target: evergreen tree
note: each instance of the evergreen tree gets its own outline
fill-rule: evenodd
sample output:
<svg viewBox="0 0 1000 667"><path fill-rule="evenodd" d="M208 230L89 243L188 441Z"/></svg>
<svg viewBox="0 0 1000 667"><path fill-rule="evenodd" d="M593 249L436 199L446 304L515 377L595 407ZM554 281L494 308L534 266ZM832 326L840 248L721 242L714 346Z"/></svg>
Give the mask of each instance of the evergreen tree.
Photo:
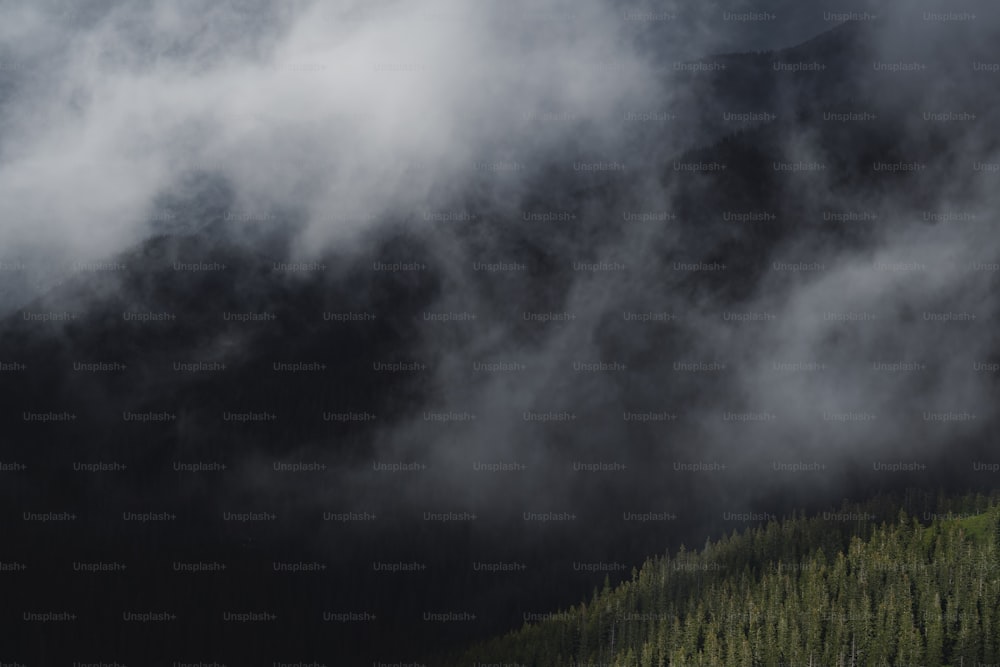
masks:
<svg viewBox="0 0 1000 667"><path fill-rule="evenodd" d="M673 665L844 665L949 665L999 662L1000 577L996 576L1000 529L1000 497L994 496L939 500L938 510L970 508L983 512L968 519L940 520L924 526L901 511L894 522L877 526L846 524L833 527L815 519L801 518L751 529L705 545L705 549L649 560L627 581L613 588L608 580L589 602L570 609L569 619L525 625L521 630L473 648L445 665L510 661L530 665L598 663L647 667ZM924 503L924 496L914 495L907 498L908 506ZM641 613L641 620L624 620L631 611Z"/></svg>

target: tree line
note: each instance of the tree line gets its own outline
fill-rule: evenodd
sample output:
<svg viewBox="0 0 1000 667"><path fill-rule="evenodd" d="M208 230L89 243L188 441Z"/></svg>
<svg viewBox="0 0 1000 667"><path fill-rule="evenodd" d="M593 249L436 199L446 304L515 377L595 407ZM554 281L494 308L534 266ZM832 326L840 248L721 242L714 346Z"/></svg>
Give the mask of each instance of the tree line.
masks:
<svg viewBox="0 0 1000 667"><path fill-rule="evenodd" d="M607 580L590 598L553 617L451 655L434 664L514 663L526 666L566 667L591 664L620 667L747 665L765 667L961 665L1000 664L1000 497L995 493L950 498L913 494L897 499L882 497L817 516L793 516L723 536L694 552L682 546L676 553L650 558L616 588Z"/></svg>

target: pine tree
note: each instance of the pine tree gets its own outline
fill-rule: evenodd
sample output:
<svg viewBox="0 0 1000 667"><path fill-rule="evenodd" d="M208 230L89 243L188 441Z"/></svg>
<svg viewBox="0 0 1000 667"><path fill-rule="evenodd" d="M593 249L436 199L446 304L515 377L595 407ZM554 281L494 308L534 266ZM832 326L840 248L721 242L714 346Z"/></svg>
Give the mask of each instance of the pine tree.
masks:
<svg viewBox="0 0 1000 667"><path fill-rule="evenodd" d="M673 568L669 557L647 561L631 580L596 591L590 602L570 609L571 622L554 621L530 626L468 654L484 662L496 662L497 656L524 664L565 665L589 662L647 667L673 665L831 665L849 666L903 664L951 665L999 662L1000 579L996 575L999 523L982 530L983 516L972 521L940 520L927 529L902 512L898 522L874 527L844 525L831 529L814 520L797 518L793 523L756 528L716 543L707 543L703 552L681 552L677 561L693 567ZM982 508L984 498L951 501L952 508ZM643 621L624 621L624 612L657 612ZM806 559L808 567L791 569L775 564ZM701 566L712 562L726 565L718 574ZM1000 517L1000 509L990 506L987 516L991 522ZM999 492L989 502L1000 502Z"/></svg>

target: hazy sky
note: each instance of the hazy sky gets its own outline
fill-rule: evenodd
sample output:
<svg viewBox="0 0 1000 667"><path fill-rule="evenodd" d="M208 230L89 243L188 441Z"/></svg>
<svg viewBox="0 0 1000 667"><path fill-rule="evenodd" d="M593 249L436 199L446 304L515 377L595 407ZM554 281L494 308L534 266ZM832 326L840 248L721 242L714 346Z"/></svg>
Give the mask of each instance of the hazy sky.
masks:
<svg viewBox="0 0 1000 667"><path fill-rule="evenodd" d="M304 361L286 340L367 362L385 341L333 323L274 331L225 325L170 338L186 358L221 356L235 369L219 377L135 369L99 379L80 402L118 417L119 404L191 407L156 456L230 456L225 484L204 476L162 490L161 504L196 499L221 510L241 503L288 512L279 529L335 558L354 558L336 530L314 531L319 510L386 512L366 539L392 555L423 547L446 559L499 550L545 557L559 528L534 530L520 512L576 511L581 532L564 543L580 557L641 558L670 541L670 531L624 523L620 511L678 511L683 530L713 532L723 511L752 512L773 495L838 497L876 463L926 462L963 481L995 430L995 317L1000 244L990 212L999 208L997 7L990 3L868 2L625 3L602 0L453 0L300 2L0 2L0 312L7 317L0 335L47 360L99 350L141 356L145 339L117 321L83 332L78 324L31 330L17 311L106 306L184 310L161 299L189 279L200 306L216 308L210 286L239 275L232 302L276 311L320 295L341 310L386 306L378 325L410 334L393 354L429 365L409 394L386 396L396 377L344 388L339 366L314 381L320 389L295 411L335 396L358 403L371 391L399 411L367 432L370 443L335 437L317 414L272 442L265 431L238 431L182 400L217 381L239 401L279 382L267 367L273 360ZM203 250L240 246L244 258L330 261L329 272L286 275L245 267L219 275L74 271L81 263L110 261L158 233L200 231ZM470 511L484 518L449 543L412 519L425 511ZM16 401L46 403L48 370L3 377ZM797 49L726 61L734 69L714 75L685 71L678 64L723 62L713 55L792 46ZM314 478L272 473L274 459L329 462L332 470ZM682 173L676 166L729 157L735 169L723 175ZM420 274L368 271L373 260L427 262ZM379 462L427 464L420 475L372 473ZM774 69L776 64L829 65L835 77ZM240 365L267 370L258 385L234 383ZM519 473L474 472L475 462L525 465ZM509 606L518 592L502 583L480 585ZM676 464L727 464L728 472L678 472ZM730 264L723 276L682 266L713 261ZM776 113L774 122L736 122L728 114ZM775 474L777 464L824 464L820 470ZM25 484L3 492L42 498L50 489ZM876 163L916 165L912 174L886 174ZM118 451L102 430L92 455ZM872 113L872 120L829 120L825 114ZM736 174L735 162L756 160L760 173ZM101 499L121 501L133 488L124 483ZM620 465L628 471L582 471L578 465ZM526 321L533 312L569 318L546 323ZM626 415L671 415L642 426ZM543 425L523 415L569 415ZM64 279L71 287L30 301ZM859 22L829 34L852 11ZM968 12L977 18L934 18L942 12ZM41 433L15 416L20 433ZM0 361L17 360L13 343ZM475 415L442 423L440 415ZM368 409L359 403L322 409Z"/></svg>

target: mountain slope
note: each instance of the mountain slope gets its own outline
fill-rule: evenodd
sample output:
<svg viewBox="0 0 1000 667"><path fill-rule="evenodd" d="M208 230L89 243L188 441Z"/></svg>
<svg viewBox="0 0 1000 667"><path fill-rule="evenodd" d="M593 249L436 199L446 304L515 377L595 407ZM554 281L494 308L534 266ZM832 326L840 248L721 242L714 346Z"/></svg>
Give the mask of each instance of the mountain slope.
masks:
<svg viewBox="0 0 1000 667"><path fill-rule="evenodd" d="M72 590L75 579L63 543L94 559L117 555L147 566L103 583L92 626L66 632L65 646L82 637L147 659L173 638L101 634L100 618L135 602L199 611L177 624L176 637L208 655L219 645L220 617L232 604L278 610L283 625L237 645L249 654L301 644L293 631L342 656L350 644L386 661L510 628L524 609L546 610L579 598L602 573L576 570L576 561L596 558L630 564L679 544L757 521L725 519L726 507L774 512L911 484L989 485L989 474L969 479L970 462L993 462L994 411L980 409L977 423L928 423L920 411L974 412L995 397L997 376L969 369L997 355L996 341L973 332L992 318L996 299L976 299L999 280L994 270L892 280L852 270L888 249L914 261L903 241L936 230L940 240L983 239L942 260L996 260L990 218L929 221L926 214L977 213L994 174L970 169L972 159L990 160L998 136L988 117L997 93L981 85L987 74L952 78L940 68L909 87L871 69L874 26L846 25L791 50L712 57L729 70L667 77L679 90L676 122L633 122L636 142L646 146L622 174L570 170L589 150L586 140L557 154L508 200L472 190L446 211L416 211L356 245L314 257L323 270L276 270L274 263L294 263L287 231L245 221L225 184L208 180L160 203L177 222L115 260L127 270L82 272L0 321L2 464L18 464L0 491L9 508L6 555L38 563L12 585L13 604L33 605L37 589ZM217 559L233 569L207 586L187 575L164 576L174 559ZM274 562L316 560L329 568L290 587ZM909 376L872 372L870 361L881 358L926 361L927 371ZM74 511L81 521L56 531L21 518L21 512ZM918 457L928 471L886 476L868 458ZM123 512L174 512L178 523L128 528ZM421 614L430 608L474 611L477 623L427 623ZM873 173L874 160L927 162L928 173ZM918 313L946 309L980 316L979 322L924 323ZM425 562L427 575L382 575L373 562ZM677 514L662 531L621 517L636 510ZM926 122L923 110L980 112L979 122ZM775 472L774 463L818 460L828 465L823 474ZM566 510L581 520L558 525L524 521L524 514ZM817 260L852 280L824 279L825 271L774 269L773 260L796 266ZM515 578L474 569L495 559L526 564ZM372 612L372 621L330 626L322 612ZM271 511L281 519L261 524L223 520L224 513ZM827 63L822 72L774 72L774 61ZM773 123L729 122L723 113L778 112ZM871 310L879 321L826 321L826 312ZM773 162L824 162L827 171L779 172ZM723 414L779 413L774 424L727 421ZM728 165L724 173L678 172L673 162ZM878 121L826 121L824 112L879 115ZM375 363L427 363L420 372L383 372ZM476 513L475 521L431 522L423 514ZM428 463L426 472L397 474L373 466ZM562 412L580 420L538 423L522 416ZM351 512L378 520L336 522L320 517ZM511 474L474 468L513 462L526 466ZM275 421L231 421L225 415L266 413ZM327 414L378 415L370 421L326 420ZM126 320L125 314L165 314L178 319ZM362 320L326 320L323 313L372 316ZM528 321L528 315L577 317L571 321ZM719 361L726 372L702 372L698 363ZM726 319L777 313L776 322ZM881 217L850 222L850 214L872 210ZM70 312L79 320L27 321ZM719 262L725 271L677 268ZM327 465L291 474L281 465ZM880 421L852 422L862 408ZM576 370L606 362L618 371ZM433 320L470 313L478 320ZM317 370L275 370L299 363Z"/></svg>
<svg viewBox="0 0 1000 667"><path fill-rule="evenodd" d="M991 664L1000 654L1000 508L996 492L991 501L969 497L916 518L901 512L896 522L874 525L863 507L845 507L824 517L794 518L728 536L695 552L684 551L648 560L629 580L614 588L607 585L591 599L506 636L478 646L444 664L513 663L534 667L591 664L646 667L654 665L894 665Z"/></svg>

